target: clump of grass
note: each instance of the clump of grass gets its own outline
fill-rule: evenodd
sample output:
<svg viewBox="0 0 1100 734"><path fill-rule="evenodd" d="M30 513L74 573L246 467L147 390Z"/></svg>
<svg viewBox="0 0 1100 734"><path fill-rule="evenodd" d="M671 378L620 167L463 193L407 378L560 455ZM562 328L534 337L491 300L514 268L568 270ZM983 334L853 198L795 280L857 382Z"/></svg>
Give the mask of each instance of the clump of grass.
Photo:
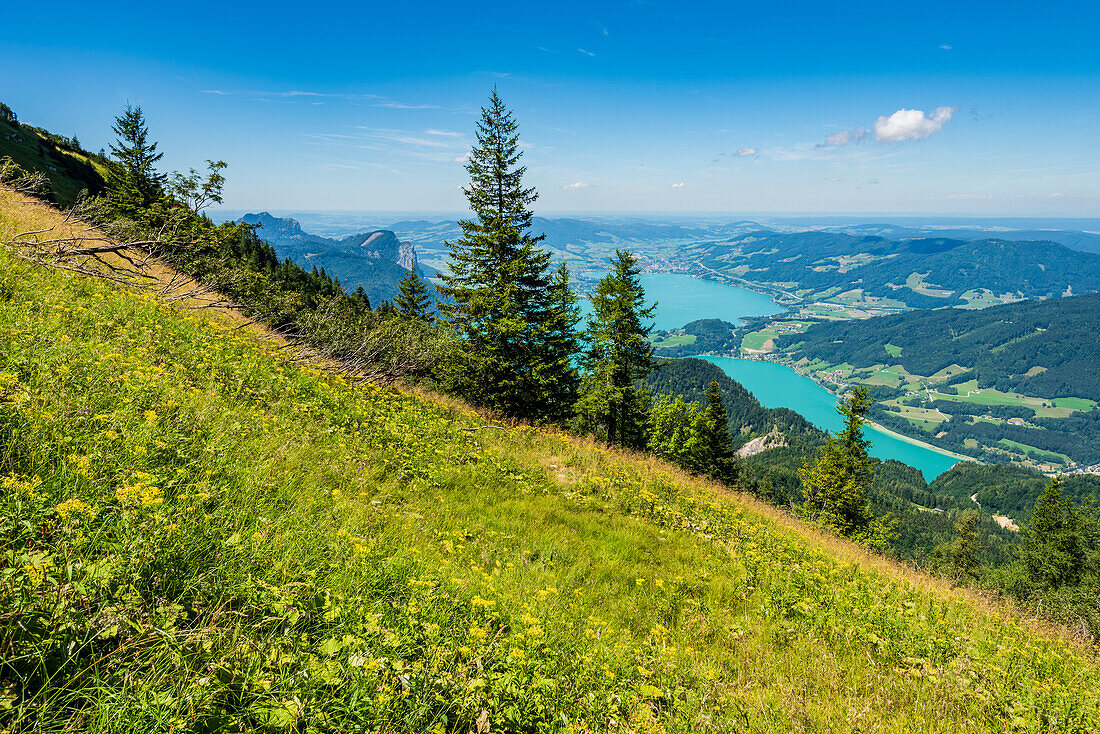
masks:
<svg viewBox="0 0 1100 734"><path fill-rule="evenodd" d="M468 731L487 726L500 731L790 731L829 730L1090 731L1100 719L1100 671L1090 651L869 559L845 543L830 543L752 503L676 473L654 460L619 454L557 432L473 430L485 422L460 404L362 385L287 363L276 346L214 314L185 312L100 282L35 267L0 254L0 368L0 728L10 731Z"/></svg>

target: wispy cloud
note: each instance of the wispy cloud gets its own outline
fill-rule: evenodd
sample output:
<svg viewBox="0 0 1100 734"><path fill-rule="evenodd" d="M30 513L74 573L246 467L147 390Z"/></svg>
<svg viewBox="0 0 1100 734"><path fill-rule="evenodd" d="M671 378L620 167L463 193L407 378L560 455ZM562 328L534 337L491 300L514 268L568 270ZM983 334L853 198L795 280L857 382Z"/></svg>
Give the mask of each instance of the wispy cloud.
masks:
<svg viewBox="0 0 1100 734"><path fill-rule="evenodd" d="M578 48L577 51L582 54L590 57L594 57L597 55L593 52L582 48Z"/></svg>
<svg viewBox="0 0 1100 734"><path fill-rule="evenodd" d="M871 132L863 126L849 130L845 130L828 135L823 143L819 143L817 147L842 147L850 144L862 142L870 137Z"/></svg>
<svg viewBox="0 0 1100 734"><path fill-rule="evenodd" d="M440 109L440 105L430 104L423 104L405 103L392 101L375 102L371 106L391 109L414 110Z"/></svg>
<svg viewBox="0 0 1100 734"><path fill-rule="evenodd" d="M671 188L676 189L680 189L685 187L685 182L676 182L672 183Z"/></svg>
<svg viewBox="0 0 1100 734"><path fill-rule="evenodd" d="M422 133L415 131L360 126L356 129L363 131L362 136L366 138L405 145L433 148L451 148L455 147L453 142L448 139L439 139L439 136L428 132Z"/></svg>
<svg viewBox="0 0 1100 734"><path fill-rule="evenodd" d="M437 104L427 103L415 103L396 100L378 94L351 92L323 92L312 90L293 89L289 90L242 90L238 91L217 89L206 89L199 93L221 96L237 96L249 98L258 101L269 101L277 99L292 100L299 98L313 100L323 99L340 100L351 102L368 102L374 107L405 110L446 109Z"/></svg>
<svg viewBox="0 0 1100 734"><path fill-rule="evenodd" d="M574 182L576 183L567 184L562 186L561 189L566 191L573 190L581 190L585 189L590 188L590 184L583 182Z"/></svg>
<svg viewBox="0 0 1100 734"><path fill-rule="evenodd" d="M758 155L758 150L754 147L742 147L736 151L735 155L742 158L747 157L754 157Z"/></svg>
<svg viewBox="0 0 1100 734"><path fill-rule="evenodd" d="M945 51L949 51L953 49L953 46L946 44L941 44L938 48Z"/></svg>

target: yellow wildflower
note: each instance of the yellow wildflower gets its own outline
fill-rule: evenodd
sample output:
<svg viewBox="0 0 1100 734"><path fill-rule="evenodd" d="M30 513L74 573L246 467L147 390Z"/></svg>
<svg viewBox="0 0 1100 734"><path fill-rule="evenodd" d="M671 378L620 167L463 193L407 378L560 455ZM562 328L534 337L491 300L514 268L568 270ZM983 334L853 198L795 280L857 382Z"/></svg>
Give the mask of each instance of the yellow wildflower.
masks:
<svg viewBox="0 0 1100 734"><path fill-rule="evenodd" d="M62 520L66 521L71 517L85 515L89 517L94 516L95 512L91 507L79 499L72 498L63 502L56 506L55 510Z"/></svg>

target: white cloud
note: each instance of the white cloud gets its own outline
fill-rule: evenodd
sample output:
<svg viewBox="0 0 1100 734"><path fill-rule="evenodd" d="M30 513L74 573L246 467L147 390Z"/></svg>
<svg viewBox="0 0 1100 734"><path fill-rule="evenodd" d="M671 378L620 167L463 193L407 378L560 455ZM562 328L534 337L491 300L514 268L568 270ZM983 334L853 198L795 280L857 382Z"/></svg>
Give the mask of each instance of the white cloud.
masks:
<svg viewBox="0 0 1100 734"><path fill-rule="evenodd" d="M428 129L423 132L429 135L437 136L456 137L460 137L462 133L455 131L451 131L435 129Z"/></svg>
<svg viewBox="0 0 1100 734"><path fill-rule="evenodd" d="M461 155L457 156L453 158L453 162L458 163L463 163L467 162L470 158L470 154L468 152Z"/></svg>
<svg viewBox="0 0 1100 734"><path fill-rule="evenodd" d="M737 150L735 154L738 157L752 157L756 156L758 152L756 148L752 147L744 147Z"/></svg>
<svg viewBox="0 0 1100 734"><path fill-rule="evenodd" d="M991 195L967 194L950 194L946 196L947 199L960 200L989 200L993 198Z"/></svg>
<svg viewBox="0 0 1100 734"><path fill-rule="evenodd" d="M923 110L909 109L900 109L888 117L880 116L874 123L875 140L879 142L898 142L910 140L916 141L924 139L938 131L951 120L956 108L943 106L936 109L932 116L926 116Z"/></svg>
<svg viewBox="0 0 1100 734"><path fill-rule="evenodd" d="M674 182L671 186L671 188L676 189L684 188L686 183L682 182Z"/></svg>
<svg viewBox="0 0 1100 734"><path fill-rule="evenodd" d="M595 57L596 55L595 53L587 50L583 48L578 48L577 51L582 54L586 55L590 57Z"/></svg>
<svg viewBox="0 0 1100 734"><path fill-rule="evenodd" d="M941 44L939 47L941 50L948 51L952 50L953 46L946 44Z"/></svg>
<svg viewBox="0 0 1100 734"><path fill-rule="evenodd" d="M590 187L590 185L584 182L577 182L561 186L562 190L577 190L586 189Z"/></svg>

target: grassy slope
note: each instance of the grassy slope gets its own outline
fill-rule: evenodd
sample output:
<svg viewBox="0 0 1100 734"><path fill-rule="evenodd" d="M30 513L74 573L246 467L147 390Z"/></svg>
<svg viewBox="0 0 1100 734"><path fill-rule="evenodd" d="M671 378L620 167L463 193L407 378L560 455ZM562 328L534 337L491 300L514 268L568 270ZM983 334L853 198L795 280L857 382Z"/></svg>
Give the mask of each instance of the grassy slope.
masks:
<svg viewBox="0 0 1100 734"><path fill-rule="evenodd" d="M74 204L81 191L87 189L94 193L101 192L108 172L101 163L86 155L60 146L26 126L16 127L6 121L0 120L0 158L7 156L24 169L30 171L40 171L48 177L53 199L66 207Z"/></svg>
<svg viewBox="0 0 1100 734"><path fill-rule="evenodd" d="M1 617L0 726L117 731L299 727L303 730L468 731L484 710L493 730L752 731L847 730L926 731L1089 731L1100 719L1100 668L1088 650L812 531L772 511L647 459L608 452L582 440L547 431L480 429L481 417L438 399L348 384L312 369L288 364L275 346L213 314L180 311L99 282L35 268L0 251L0 611ZM23 226L26 207L0 194L0 238Z"/></svg>

